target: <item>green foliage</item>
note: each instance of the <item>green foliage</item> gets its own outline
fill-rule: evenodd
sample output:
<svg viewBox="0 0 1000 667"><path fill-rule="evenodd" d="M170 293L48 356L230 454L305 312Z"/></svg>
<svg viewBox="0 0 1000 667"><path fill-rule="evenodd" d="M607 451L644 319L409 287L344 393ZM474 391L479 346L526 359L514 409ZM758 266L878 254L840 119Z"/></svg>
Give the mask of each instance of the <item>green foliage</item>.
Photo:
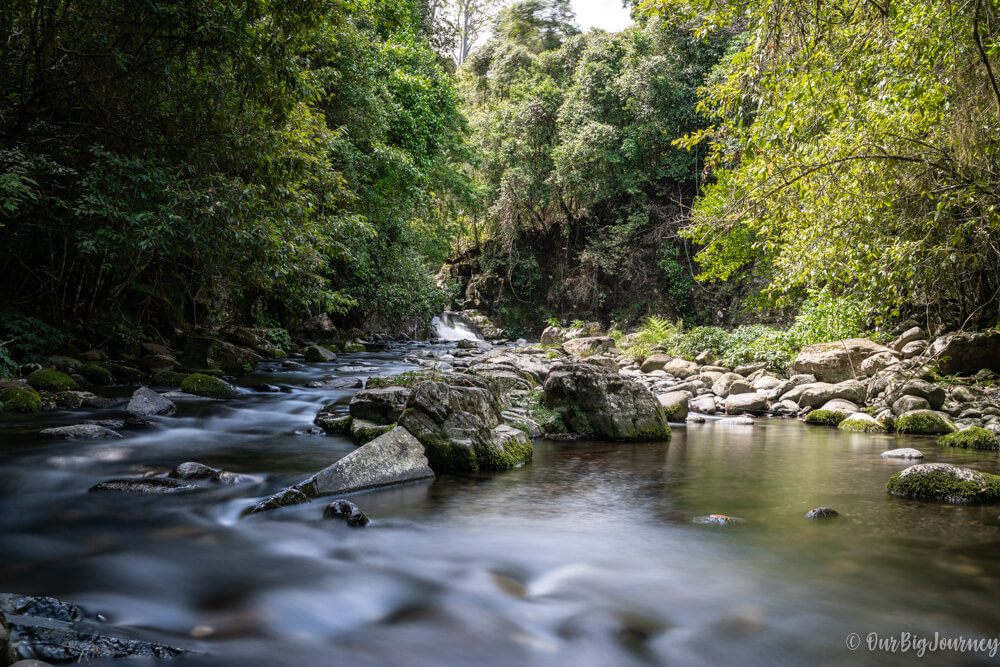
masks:
<svg viewBox="0 0 1000 667"><path fill-rule="evenodd" d="M698 0L646 0L654 14L689 23L700 36L728 30L746 30L701 91L700 109L713 128L691 134L679 144L708 153L712 177L696 205L686 236L705 246L698 256L705 279L724 279L747 267L770 280L770 294L794 298L804 290L826 287L854 296L886 319L911 306L953 326L994 325L1000 314L1000 196L994 185L1000 173L1000 88L997 84L1000 26L995 2L975 0L958 5L907 0L890 4L835 2L818 6L805 0L709 3Z"/></svg>
<svg viewBox="0 0 1000 667"><path fill-rule="evenodd" d="M788 333L799 347L817 343L857 337L865 334L870 320L870 314L859 301L846 296L834 297L826 289L812 292L802 304L793 324Z"/></svg>
<svg viewBox="0 0 1000 667"><path fill-rule="evenodd" d="M73 378L66 374L52 369L43 369L34 372L27 377L27 381L30 386L37 390L48 391L53 393L70 390L77 390L79 387L77 383Z"/></svg>
<svg viewBox="0 0 1000 667"><path fill-rule="evenodd" d="M37 318L13 313L2 313L0 317L0 336L5 342L0 348L4 350L0 355L6 356L8 360L16 360L22 363L40 363L45 361L49 355L60 348L67 339L66 334Z"/></svg>
<svg viewBox="0 0 1000 667"><path fill-rule="evenodd" d="M421 370L409 371L396 375L384 377L373 377L368 380L366 384L367 388L382 388L396 386L411 388L422 382L429 381L443 381L443 373L436 369L423 369Z"/></svg>
<svg viewBox="0 0 1000 667"><path fill-rule="evenodd" d="M837 411L825 410L811 410L806 416L805 423L810 424L830 426L837 426L846 419L847 415Z"/></svg>
<svg viewBox="0 0 1000 667"><path fill-rule="evenodd" d="M987 450L995 450L1000 449L1000 444L995 434L987 429L979 427L972 427L948 434L938 439L939 444L961 448Z"/></svg>
<svg viewBox="0 0 1000 667"><path fill-rule="evenodd" d="M0 378L12 377L16 372L18 367L15 361L11 357L6 347L7 346L0 341Z"/></svg>

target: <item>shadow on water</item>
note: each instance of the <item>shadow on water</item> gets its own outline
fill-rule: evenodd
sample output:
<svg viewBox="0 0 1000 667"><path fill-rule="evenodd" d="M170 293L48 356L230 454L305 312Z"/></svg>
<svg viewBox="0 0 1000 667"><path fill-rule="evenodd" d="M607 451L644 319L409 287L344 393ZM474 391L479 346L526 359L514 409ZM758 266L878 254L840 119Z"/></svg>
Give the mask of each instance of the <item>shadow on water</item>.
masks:
<svg viewBox="0 0 1000 667"><path fill-rule="evenodd" d="M83 413L59 412L33 419L5 418L0 425L0 534L0 590L61 597L160 640L206 652L180 661L183 665L562 665L911 663L914 654L853 652L844 645L849 632L992 637L1000 626L998 559L1000 509L919 503L888 497L883 484L907 464L880 459L881 450L916 445L928 458L1000 473L995 455L941 448L928 438L861 435L773 419L748 428L714 423L675 428L671 443L536 442L534 461L516 470L473 478L447 477L351 496L375 522L361 531L321 519L323 500L239 521L239 511L254 500L334 461L355 448L344 438L301 434L323 404L349 401L352 390L309 389L306 383L350 374L337 367L368 364L364 377L415 368L403 359L412 350L390 350L287 371L271 361L242 384L274 383L282 393L250 393L226 402L180 401L177 414L111 442L50 442L34 435L45 425L78 421ZM88 494L86 489L102 479L167 469L187 459L264 477L265 481L182 496L143 498ZM946 664L988 662L988 655L926 654L924 662ZM810 522L802 514L819 504L835 507L841 515L832 521ZM694 518L720 512L743 520L729 527L701 525ZM121 403L104 411L108 417L120 413Z"/></svg>

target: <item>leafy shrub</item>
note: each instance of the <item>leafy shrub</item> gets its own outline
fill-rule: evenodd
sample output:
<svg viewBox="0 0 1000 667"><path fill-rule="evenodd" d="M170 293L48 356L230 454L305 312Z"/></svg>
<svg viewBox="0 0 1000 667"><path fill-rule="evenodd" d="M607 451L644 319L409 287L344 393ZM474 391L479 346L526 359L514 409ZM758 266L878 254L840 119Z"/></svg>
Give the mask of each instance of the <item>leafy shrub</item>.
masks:
<svg viewBox="0 0 1000 667"><path fill-rule="evenodd" d="M861 336L865 333L869 318L866 309L859 301L846 297L835 297L825 290L813 291L803 303L793 325L788 332L797 342L800 348L811 344Z"/></svg>
<svg viewBox="0 0 1000 667"><path fill-rule="evenodd" d="M15 359L23 363L42 362L59 348L69 338L66 334L36 318L17 314L2 314L0 318L0 336L5 342L6 351L0 353L0 360L5 355L9 361Z"/></svg>
<svg viewBox="0 0 1000 667"><path fill-rule="evenodd" d="M708 350L718 357L722 357L728 348L730 334L720 327L696 327L682 336L671 348L672 353L679 355L688 359L692 359L703 351Z"/></svg>

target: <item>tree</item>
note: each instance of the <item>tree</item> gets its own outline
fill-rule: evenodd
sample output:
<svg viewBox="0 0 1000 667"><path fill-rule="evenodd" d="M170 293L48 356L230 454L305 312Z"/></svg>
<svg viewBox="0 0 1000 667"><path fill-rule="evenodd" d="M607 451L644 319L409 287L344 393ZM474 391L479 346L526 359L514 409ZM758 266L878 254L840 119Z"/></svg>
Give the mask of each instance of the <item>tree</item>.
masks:
<svg viewBox="0 0 1000 667"><path fill-rule="evenodd" d="M726 27L746 30L739 47L726 60L702 94L702 109L715 126L682 142L689 147L708 140L714 180L697 204L688 236L706 245L699 257L708 278L724 278L741 266L753 265L770 278L772 295L796 298L811 288L856 295L887 318L909 310L953 326L997 324L1000 317L1000 195L995 186L1000 174L1000 91L996 85L998 20L995 4L984 0L943 3L902 0L891 3L834 2L688 3L654 0L646 4L654 13L687 18L700 35Z"/></svg>

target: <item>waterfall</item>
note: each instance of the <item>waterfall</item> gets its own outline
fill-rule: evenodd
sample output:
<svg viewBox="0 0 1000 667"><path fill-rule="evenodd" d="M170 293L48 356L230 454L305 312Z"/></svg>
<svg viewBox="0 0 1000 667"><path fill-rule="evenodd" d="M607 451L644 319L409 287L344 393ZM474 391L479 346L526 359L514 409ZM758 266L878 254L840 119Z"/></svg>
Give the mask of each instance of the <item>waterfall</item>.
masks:
<svg viewBox="0 0 1000 667"><path fill-rule="evenodd" d="M432 320L432 324L438 338L449 341L468 340L482 340L467 324L462 321L459 315L451 311L445 311L438 316L435 316Z"/></svg>

